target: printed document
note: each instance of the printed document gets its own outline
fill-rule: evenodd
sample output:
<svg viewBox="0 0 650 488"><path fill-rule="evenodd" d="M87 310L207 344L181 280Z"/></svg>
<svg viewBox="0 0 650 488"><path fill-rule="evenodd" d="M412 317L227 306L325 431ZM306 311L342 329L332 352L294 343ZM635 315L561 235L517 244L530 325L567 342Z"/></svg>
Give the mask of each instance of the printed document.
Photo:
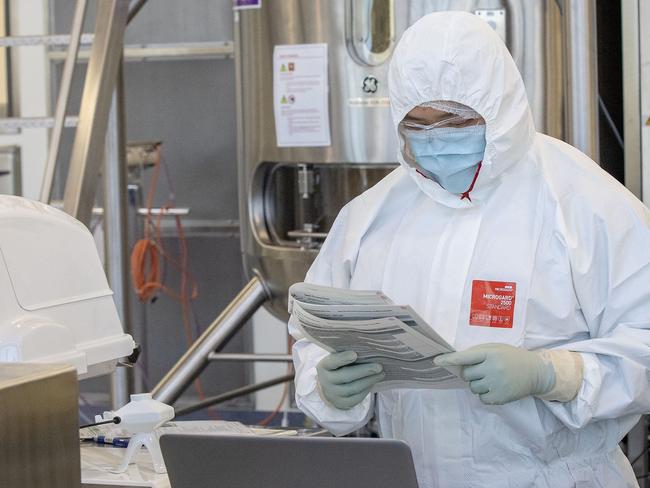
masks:
<svg viewBox="0 0 650 488"><path fill-rule="evenodd" d="M376 362L382 364L387 377L375 386L373 392L397 388L432 388L439 389L466 388L466 384L460 377L460 368L452 367L446 368L435 366L433 359L437 355L454 351L453 347L435 332L410 306L394 304L389 298L379 291L364 291L341 289L296 282L289 290L289 310L298 326L309 340L330 352L355 351L358 357L357 363Z"/></svg>

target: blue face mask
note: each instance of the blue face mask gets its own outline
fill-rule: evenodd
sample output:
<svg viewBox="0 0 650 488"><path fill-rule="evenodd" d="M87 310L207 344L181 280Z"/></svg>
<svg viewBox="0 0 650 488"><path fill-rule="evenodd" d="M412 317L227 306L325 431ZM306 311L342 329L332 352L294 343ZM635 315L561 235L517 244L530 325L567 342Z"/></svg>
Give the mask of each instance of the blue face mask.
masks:
<svg viewBox="0 0 650 488"><path fill-rule="evenodd" d="M438 183L450 193L461 194L469 189L476 174L479 163L483 160L486 143L485 138L485 124L468 127L458 128L450 127L406 132L404 136L410 153L421 172Z"/></svg>

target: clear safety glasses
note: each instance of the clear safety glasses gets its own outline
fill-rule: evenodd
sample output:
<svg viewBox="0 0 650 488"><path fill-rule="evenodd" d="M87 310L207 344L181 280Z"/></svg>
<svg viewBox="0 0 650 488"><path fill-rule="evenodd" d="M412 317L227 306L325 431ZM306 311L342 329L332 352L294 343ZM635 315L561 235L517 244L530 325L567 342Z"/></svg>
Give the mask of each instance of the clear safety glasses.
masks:
<svg viewBox="0 0 650 488"><path fill-rule="evenodd" d="M449 127L464 127L478 125L484 123L484 119L475 111L469 107L456 102L448 101L429 101L421 104L410 112L402 121L400 124L408 129L417 130L428 130L436 128Z"/></svg>
<svg viewBox="0 0 650 488"><path fill-rule="evenodd" d="M480 116L477 118L468 119L457 116L453 114L447 114L450 116L441 119L429 124L423 124L418 122L407 120L402 120L399 125L406 130L419 131L425 131L437 128L450 128L469 127L484 124L483 120Z"/></svg>

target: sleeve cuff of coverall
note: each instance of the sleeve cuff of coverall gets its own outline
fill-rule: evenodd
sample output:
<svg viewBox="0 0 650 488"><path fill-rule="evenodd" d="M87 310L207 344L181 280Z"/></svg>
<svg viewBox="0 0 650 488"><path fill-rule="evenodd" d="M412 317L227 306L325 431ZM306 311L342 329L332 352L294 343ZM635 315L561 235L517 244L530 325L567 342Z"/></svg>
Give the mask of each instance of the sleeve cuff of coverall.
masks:
<svg viewBox="0 0 650 488"><path fill-rule="evenodd" d="M346 410L339 409L331 405L321 397L317 383L315 371L311 378L302 378L301 384L296 386L296 403L301 410L333 434L337 436L345 435L364 426L370 419L372 412L373 394L369 394L361 403L350 409Z"/></svg>
<svg viewBox="0 0 650 488"><path fill-rule="evenodd" d="M551 364L555 373L555 385L548 393L538 396L541 400L561 402L570 402L576 397L582 386L584 374L584 366L582 354L566 350L542 350L540 353L544 361Z"/></svg>
<svg viewBox="0 0 650 488"><path fill-rule="evenodd" d="M317 373L316 366L321 359L327 355L327 351L303 339L302 339L294 344L292 352L294 361L295 373L295 397L298 408L320 425L335 435L345 435L365 425L372 415L374 395L369 395L358 405L348 410L337 409L324 401L319 394L317 387Z"/></svg>

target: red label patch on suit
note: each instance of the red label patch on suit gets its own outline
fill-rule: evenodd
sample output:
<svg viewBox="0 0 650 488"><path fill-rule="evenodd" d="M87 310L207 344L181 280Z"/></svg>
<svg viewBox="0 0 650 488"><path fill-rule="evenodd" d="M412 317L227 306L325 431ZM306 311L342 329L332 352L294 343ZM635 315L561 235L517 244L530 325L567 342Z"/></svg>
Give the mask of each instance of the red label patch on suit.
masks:
<svg viewBox="0 0 650 488"><path fill-rule="evenodd" d="M475 326L481 326L503 328L512 328L516 294L516 283L512 282L503 282L474 280L472 283L472 294L469 324Z"/></svg>

